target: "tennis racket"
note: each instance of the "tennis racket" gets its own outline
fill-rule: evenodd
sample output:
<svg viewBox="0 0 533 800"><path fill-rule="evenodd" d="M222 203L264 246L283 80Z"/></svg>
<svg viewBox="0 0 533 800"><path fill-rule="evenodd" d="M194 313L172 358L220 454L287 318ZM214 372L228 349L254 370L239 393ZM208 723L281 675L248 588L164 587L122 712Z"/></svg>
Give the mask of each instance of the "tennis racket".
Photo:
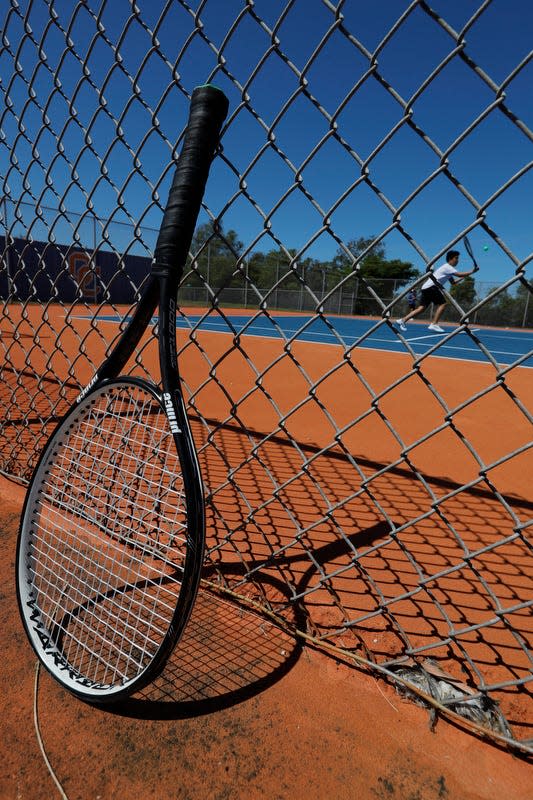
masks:
<svg viewBox="0 0 533 800"><path fill-rule="evenodd" d="M474 268L474 272L479 271L479 267L477 263L469 240L467 236L463 236L463 242L466 250L473 263Z"/></svg>
<svg viewBox="0 0 533 800"><path fill-rule="evenodd" d="M205 517L201 476L180 386L176 342L176 300L178 285L189 250L210 167L229 105L223 92L207 84L193 91L187 128L158 238L149 283L132 317L113 350L59 424L44 449L27 492L17 546L17 595L22 618L29 639L42 663L59 682L76 695L94 703L119 700L145 685L160 672L187 622L196 597L204 553ZM161 374L160 386L142 379L119 376L158 309L159 358Z"/></svg>

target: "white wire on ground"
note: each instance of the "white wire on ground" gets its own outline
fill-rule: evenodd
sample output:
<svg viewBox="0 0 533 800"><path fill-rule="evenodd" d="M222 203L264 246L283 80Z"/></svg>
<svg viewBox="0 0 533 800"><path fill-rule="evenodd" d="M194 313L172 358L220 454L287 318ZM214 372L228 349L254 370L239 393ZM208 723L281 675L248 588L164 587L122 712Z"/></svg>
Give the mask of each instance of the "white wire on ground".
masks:
<svg viewBox="0 0 533 800"><path fill-rule="evenodd" d="M34 689L34 703L33 707L34 723L38 744L42 755L48 770L58 790L62 800L68 800L68 798L52 767L45 750L39 726L38 711L38 692L40 668L40 662L36 662Z"/></svg>

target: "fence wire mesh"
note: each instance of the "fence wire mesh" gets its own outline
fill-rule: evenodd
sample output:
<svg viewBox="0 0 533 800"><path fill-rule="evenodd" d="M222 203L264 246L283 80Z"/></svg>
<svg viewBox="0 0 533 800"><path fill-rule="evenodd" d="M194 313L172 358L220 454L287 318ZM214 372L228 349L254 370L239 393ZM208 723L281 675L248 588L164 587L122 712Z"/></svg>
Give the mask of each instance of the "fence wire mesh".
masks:
<svg viewBox="0 0 533 800"><path fill-rule="evenodd" d="M230 97L230 111L178 299L180 362L207 495L209 551L204 578L213 586L248 600L311 641L408 686L441 711L460 715L517 750L531 753L531 491L531 293L526 246L531 182L530 106L522 100L531 74L531 11L501 2L365 4L324 0L79 0L9 0L4 6L0 52L1 298L0 470L26 483L50 431L108 351L142 289L194 85L213 81ZM483 269L446 290L445 335L432 336L414 323L406 333L394 321L408 312L409 295L452 248L460 249L468 233ZM154 333L137 353L131 372L154 374ZM487 276L481 259L498 267Z"/></svg>

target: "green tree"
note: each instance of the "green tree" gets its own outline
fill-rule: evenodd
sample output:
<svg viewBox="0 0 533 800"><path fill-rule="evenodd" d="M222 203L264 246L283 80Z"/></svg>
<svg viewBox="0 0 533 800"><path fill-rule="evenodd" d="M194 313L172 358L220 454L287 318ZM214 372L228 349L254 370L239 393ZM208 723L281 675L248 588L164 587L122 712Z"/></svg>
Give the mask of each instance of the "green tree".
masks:
<svg viewBox="0 0 533 800"><path fill-rule="evenodd" d="M524 276L524 283L522 283L518 286L516 294L517 306L517 325L531 328L533 325L533 283Z"/></svg>
<svg viewBox="0 0 533 800"><path fill-rule="evenodd" d="M239 240L237 232L233 230L224 231L221 225L214 227L212 223L205 223L197 228L193 237L191 248L193 259L189 261L188 266L191 271L186 277L187 283L194 286L200 286L206 284L216 288L230 286L237 266L237 262L243 251L243 243Z"/></svg>
<svg viewBox="0 0 533 800"><path fill-rule="evenodd" d="M395 293L418 276L418 272L411 263L397 259L387 259L384 243L379 243L373 246L365 256L358 262L359 258L369 247L374 239L361 237L347 242L347 247L352 257L349 257L343 249L339 248L331 264L343 277L352 272L355 280L353 312L359 314L379 314L382 310L382 303L387 304L391 302ZM375 294L382 302L377 300Z"/></svg>
<svg viewBox="0 0 533 800"><path fill-rule="evenodd" d="M482 323L510 327L520 327L524 325L530 327L533 321L531 312L533 287L521 283L512 294L507 290L498 293L492 300L488 300L479 310L476 315L476 321Z"/></svg>
<svg viewBox="0 0 533 800"><path fill-rule="evenodd" d="M312 278L315 263L314 259L296 259L296 250L292 249L286 250L279 249L263 253L257 252L252 254L249 259L247 268L250 279L255 285L263 291L268 290L277 285L280 290L287 289L300 289L302 281L308 286Z"/></svg>
<svg viewBox="0 0 533 800"><path fill-rule="evenodd" d="M454 299L461 307L465 311L472 307L476 300L476 293L475 280L470 276L460 279L458 279L451 289L450 293Z"/></svg>

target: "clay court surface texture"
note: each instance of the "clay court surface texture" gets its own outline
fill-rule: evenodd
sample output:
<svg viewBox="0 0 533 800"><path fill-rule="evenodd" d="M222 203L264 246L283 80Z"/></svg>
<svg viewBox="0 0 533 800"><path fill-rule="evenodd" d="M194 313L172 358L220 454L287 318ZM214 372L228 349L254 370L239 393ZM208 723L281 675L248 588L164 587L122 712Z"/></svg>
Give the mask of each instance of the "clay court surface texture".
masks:
<svg viewBox="0 0 533 800"><path fill-rule="evenodd" d="M102 709L85 704L69 695L42 670L35 692L36 664L19 620L13 580L16 533L23 496L21 488L4 479L0 480L1 518L2 691L3 695L2 730L3 770L0 779L1 800L49 800L60 795L38 746L40 737L52 770L69 800L109 800L117 798L182 799L307 798L376 798L406 800L527 800L531 795L531 764L442 720L431 730L429 713L400 696L389 684L307 648L300 650L288 635L258 616L202 591L188 630L157 682L118 708Z"/></svg>
<svg viewBox="0 0 533 800"><path fill-rule="evenodd" d="M2 800L37 800L65 796L72 800L298 798L376 798L390 800L528 800L533 776L529 761L448 720L432 721L430 713L398 693L393 684L300 643L269 619L202 587L189 627L159 679L119 707L96 708L73 698L40 669L24 634L16 603L14 568L17 531L25 488L3 478L0 482L2 653ZM285 339L307 323L305 317L287 316L283 331L246 329L247 315L234 314L232 339L247 336L246 351L228 344L228 332L200 325L195 335L200 347L185 347L179 362L201 418L227 420L233 401L248 396L239 407L240 425L261 435L278 425L273 406L284 412L298 405L309 390L301 369L314 381L329 373L315 394L340 429L359 416L361 423L346 430L342 445L371 469L397 461L400 447L378 415L363 416L370 400L356 377L360 370L376 394L384 391L380 408L408 446L429 431L437 432L410 452L410 458L438 495L474 480L480 465L447 427L442 429L443 407L427 388L427 380L449 407L457 410L454 420L485 463L492 464L490 479L521 520L531 517L531 463L521 449L530 438L529 424L510 397L531 398L532 372L526 359L506 376L505 391L466 335L451 337L444 357L426 357L436 340L423 325L411 325L406 336L422 365L425 381L412 369L413 355L399 349L392 336L339 327L343 343L327 340L328 331L315 325L291 344L291 358L282 358ZM72 313L65 328L65 310L50 308L46 323L21 319L8 353L11 364L21 369L18 392L31 392L31 374L68 378L68 368L74 361L79 382L89 381L118 320L102 309L99 336L90 318ZM471 550L512 533L512 522L481 484L448 503L447 512ZM397 469L373 485L381 503L398 525L416 515L423 497L408 471ZM507 669L525 675L524 653L510 651L504 627L493 626L487 639L471 646L495 683L506 681ZM493 572L501 596L512 606L527 601L531 585L520 544L511 540L499 556L506 562ZM317 413L317 404L304 402L285 424L289 435L303 447L317 451L332 439L326 416ZM404 535L422 563L443 563L454 554L442 547L445 531L429 517ZM489 350L501 352L501 363L513 363L531 348L531 333L486 331L478 333ZM531 736L531 702L526 685L499 696L503 711L525 740ZM442 587L442 601L475 615L477 591L466 574L457 570ZM358 502L343 508L342 524L349 535L372 531L371 545L383 536L375 511ZM429 606L407 607L395 608L412 641L423 642L428 633ZM353 475L325 457L315 468L326 491L341 497ZM305 522L320 512L319 499L303 478L289 499L294 516ZM227 426L219 432L216 451L240 457L242 433ZM201 467L208 488L213 492L224 466L204 447ZM280 486L292 468L289 451L282 446L268 460ZM272 531L278 547L284 547L283 513L271 504L262 531ZM343 582L336 587L342 603L365 608L365 588ZM320 590L311 597L310 609L317 627L332 623ZM381 569L394 582L411 578L383 547ZM32 435L46 409L35 408L26 428L28 469L35 455ZM253 525L247 533L250 560L270 555ZM397 644L384 629L373 641L378 661L394 651ZM218 508L239 515L239 501L228 488L217 493ZM267 498L269 489L256 474L241 473L244 488ZM317 523L313 547L331 551L333 531ZM208 545L215 546L225 535L216 518L208 519ZM37 325L42 346L33 348L28 367L24 327L33 339ZM142 352L145 368L158 363L153 339ZM341 349L363 336L364 340L337 370ZM299 554L287 540L286 561L298 573ZM208 382L210 366L201 354L207 352L224 392ZM256 378L248 359L264 374L260 391L250 391ZM219 569L232 554L219 545L215 565ZM202 427L192 419L193 431L202 447ZM177 339L184 346L188 330L180 326ZM361 631L362 639L376 637L375 631ZM62 330L59 349L54 335ZM54 348L53 365L46 358Z"/></svg>

